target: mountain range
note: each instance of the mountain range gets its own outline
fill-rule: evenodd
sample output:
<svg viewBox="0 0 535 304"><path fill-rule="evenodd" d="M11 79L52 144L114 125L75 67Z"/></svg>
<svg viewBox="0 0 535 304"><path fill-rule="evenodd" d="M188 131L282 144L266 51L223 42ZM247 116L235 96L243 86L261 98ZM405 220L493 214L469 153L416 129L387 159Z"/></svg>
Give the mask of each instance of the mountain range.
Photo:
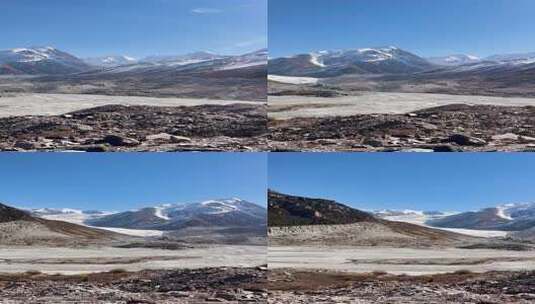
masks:
<svg viewBox="0 0 535 304"><path fill-rule="evenodd" d="M477 67L490 66L512 66L529 65L535 62L535 53L494 55L485 58L464 54L457 54L440 57L425 58L393 46L388 47L368 48L362 48L339 51L321 51L287 57L277 58L269 60L269 74L288 76L316 77L323 78L354 74L409 74L421 72L426 72L467 65L474 68L477 63Z"/></svg>
<svg viewBox="0 0 535 304"><path fill-rule="evenodd" d="M426 58L393 46L388 47L364 48L336 51L321 51L287 57L270 59L268 65L271 84L270 95L284 95L285 90L294 94L297 90L284 86L290 84L308 85L307 94L325 94L333 90L341 92L368 91L457 94L466 95L513 96L534 97L535 93L532 88L535 83L535 53L509 54L495 55L482 58L473 55L457 54L440 57Z"/></svg>
<svg viewBox="0 0 535 304"><path fill-rule="evenodd" d="M89 240L96 241L102 239L107 241L131 236L140 237L164 237L169 240L174 240L205 243L205 242L261 244L265 242L267 222L267 212L265 208L250 202L236 198L205 201L187 204L164 204L130 211L118 212L99 211L93 210L84 211L67 208L59 208L19 209L0 204L0 243L51 242L74 239L82 243Z"/></svg>
<svg viewBox="0 0 535 304"><path fill-rule="evenodd" d="M40 93L83 94L125 96L172 97L240 100L265 102L267 91L267 48L241 55L230 56L201 52L172 56L150 56L140 59L122 55L118 56L114 55L83 59L51 47L33 47L0 51L0 75L4 75L0 93Z"/></svg>
<svg viewBox="0 0 535 304"><path fill-rule="evenodd" d="M96 227L135 229L146 229L168 231L194 227L265 227L267 223L266 209L256 204L237 198L210 200L200 202L179 204L164 204L127 211L117 212L90 210L85 211L67 208L51 208L23 209L33 216L48 219L61 220L74 223Z"/></svg>
<svg viewBox="0 0 535 304"><path fill-rule="evenodd" d="M149 56L139 60L125 55L115 55L86 58L80 58L52 47L41 47L19 48L7 50L0 50L0 74L47 75L58 75L100 70L104 68L117 72L159 67L172 68L203 63L204 67L211 66L215 69L235 69L259 65L265 65L267 61L267 50L265 49L242 55L231 56L227 55L220 55L208 52L196 52L184 55L154 56ZM115 68L128 65L128 69L113 70Z"/></svg>
<svg viewBox="0 0 535 304"><path fill-rule="evenodd" d="M431 226L449 228L458 228L482 230L517 231L527 230L535 227L535 203L518 203L516 204L508 204L486 208L476 211L465 212L451 215L440 218L429 220L425 223Z"/></svg>
<svg viewBox="0 0 535 304"><path fill-rule="evenodd" d="M347 74L382 74L386 73L401 74L411 73L425 71L433 68L433 64L418 56L398 48L390 46L391 47L373 48L365 48L341 51L323 51L307 54L302 54L290 57L280 58L269 60L269 74L288 76L302 76L323 78L340 76Z"/></svg>
<svg viewBox="0 0 535 304"><path fill-rule="evenodd" d="M266 210L258 205L236 198L230 199L212 200L188 204L166 204L153 207L148 207L133 211L120 212L86 220L85 223L97 227L110 227L134 229L149 229L169 231L170 230L178 230L191 227L266 227Z"/></svg>

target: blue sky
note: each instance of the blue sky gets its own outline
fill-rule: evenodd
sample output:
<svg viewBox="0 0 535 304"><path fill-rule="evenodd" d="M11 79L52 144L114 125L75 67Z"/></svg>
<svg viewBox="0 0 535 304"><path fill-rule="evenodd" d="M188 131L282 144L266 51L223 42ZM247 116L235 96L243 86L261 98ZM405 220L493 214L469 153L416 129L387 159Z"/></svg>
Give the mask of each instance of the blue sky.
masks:
<svg viewBox="0 0 535 304"><path fill-rule="evenodd" d="M120 211L163 203L184 203L210 199L237 197L263 205L266 204L267 155L263 153L121 153L101 154L39 153L32 154L0 153L0 202L20 207L42 207L59 208L66 207L80 209Z"/></svg>
<svg viewBox="0 0 535 304"><path fill-rule="evenodd" d="M269 0L269 35L270 57L277 57L312 51L328 49L340 49L394 45L408 50L422 56L433 56L457 53L465 53L484 56L500 53L535 51L535 19L532 14L535 10L535 1L530 0L303 0Z"/></svg>
<svg viewBox="0 0 535 304"><path fill-rule="evenodd" d="M383 154L357 153L270 153L269 158L268 183L270 188L285 193L313 197L334 199L361 209L400 209L458 211L475 210L503 203L526 202L535 202L535 154L479 153L444 154L400 153Z"/></svg>
<svg viewBox="0 0 535 304"><path fill-rule="evenodd" d="M0 42L0 49L31 46L54 46L82 57L102 55L121 54L137 57L148 55L179 54L200 50L205 50L228 54L237 54L267 47L267 0L89 0L1 0L0 5L0 27L2 31Z"/></svg>

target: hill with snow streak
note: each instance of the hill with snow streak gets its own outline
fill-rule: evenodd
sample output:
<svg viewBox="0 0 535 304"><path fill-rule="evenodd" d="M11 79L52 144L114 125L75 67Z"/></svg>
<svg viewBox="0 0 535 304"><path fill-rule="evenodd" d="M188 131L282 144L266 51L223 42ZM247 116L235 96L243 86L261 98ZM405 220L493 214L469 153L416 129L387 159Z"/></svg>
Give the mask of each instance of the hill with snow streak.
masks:
<svg viewBox="0 0 535 304"><path fill-rule="evenodd" d="M404 50L393 46L388 47L370 48L362 48L338 51L322 51L305 54L299 54L294 56L274 59L270 60L268 69L270 74L284 76L317 77L320 78L333 77L350 74L402 74L419 72L431 69L435 66L425 59Z"/></svg>
<svg viewBox="0 0 535 304"><path fill-rule="evenodd" d="M486 230L515 231L530 229L535 227L535 203L515 203L513 204L506 204L470 212L466 212L444 217L439 219L429 220L426 224L436 227L473 229Z"/></svg>
<svg viewBox="0 0 535 304"><path fill-rule="evenodd" d="M191 227L258 227L267 226L266 209L253 203L236 198L229 199L211 200L196 203L186 204L165 204L152 207L148 207L137 210L117 213L89 220L85 223L99 227L109 227L135 229L151 229L168 231L173 230L178 230Z"/></svg>
<svg viewBox="0 0 535 304"><path fill-rule="evenodd" d="M90 70L91 66L87 64L82 60L72 55L49 46L45 47L18 48L7 50L0 50L0 74L9 74L46 75L54 75L75 73Z"/></svg>

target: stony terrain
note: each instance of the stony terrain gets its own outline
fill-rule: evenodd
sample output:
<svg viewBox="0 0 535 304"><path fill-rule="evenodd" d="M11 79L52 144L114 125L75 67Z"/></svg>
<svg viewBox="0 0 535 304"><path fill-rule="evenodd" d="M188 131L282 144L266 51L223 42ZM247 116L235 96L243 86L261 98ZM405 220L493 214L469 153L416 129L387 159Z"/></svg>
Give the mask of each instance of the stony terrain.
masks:
<svg viewBox="0 0 535 304"><path fill-rule="evenodd" d="M404 114L363 114L347 116L307 118L302 117L283 120L269 120L269 145L271 150L278 151L431 151L442 152L465 151L532 151L535 147L535 107L531 106L520 107L487 105L467 105L455 104L420 110Z"/></svg>
<svg viewBox="0 0 535 304"><path fill-rule="evenodd" d="M266 281L267 273L267 267L247 268L234 268L221 267L190 270L157 270L151 271L129 272L119 269L104 273L71 276L57 275L44 275L37 272L31 272L15 275L0 275L0 303L10 304L57 303L78 303L83 304L102 303L125 304L153 304L167 303L186 304L193 303L198 304L218 302L227 303L266 303L267 299Z"/></svg>
<svg viewBox="0 0 535 304"><path fill-rule="evenodd" d="M361 304L384 303L396 304L400 303L413 304L417 303L436 304L472 303L483 304L513 303L522 304L533 303L535 299L535 272L492 272L476 274L465 271L436 275L415 276L391 275L380 272L364 274L356 274L280 269L282 270L270 270L268 287L269 291L269 304L328 303L357 303Z"/></svg>
<svg viewBox="0 0 535 304"><path fill-rule="evenodd" d="M94 152L120 151L240 151L261 150L265 148L265 141L263 137L266 133L266 105L234 104L232 105L205 105L185 107L168 107L111 105L77 111L61 115L45 116L25 116L0 118L0 151L49 151L68 150Z"/></svg>
<svg viewBox="0 0 535 304"><path fill-rule="evenodd" d="M316 270L320 269L358 273L364 273L376 271L381 271L393 274L420 275L435 274L451 272L462 270L469 270L473 272L535 270L535 251L531 248L507 248L495 249L475 246L462 248L446 247L430 247L424 248L369 246L323 245L312 244L304 245L269 246L268 261L270 269L288 268Z"/></svg>
<svg viewBox="0 0 535 304"><path fill-rule="evenodd" d="M130 271L139 271L147 269L175 269L213 267L254 267L259 265L266 264L266 246L228 245L197 245L182 243L171 243L155 242L139 240L138 242L124 242L115 246L64 247L38 246L0 246L0 273L20 273L33 270L37 270L49 274L80 274L110 271L116 268L120 268Z"/></svg>

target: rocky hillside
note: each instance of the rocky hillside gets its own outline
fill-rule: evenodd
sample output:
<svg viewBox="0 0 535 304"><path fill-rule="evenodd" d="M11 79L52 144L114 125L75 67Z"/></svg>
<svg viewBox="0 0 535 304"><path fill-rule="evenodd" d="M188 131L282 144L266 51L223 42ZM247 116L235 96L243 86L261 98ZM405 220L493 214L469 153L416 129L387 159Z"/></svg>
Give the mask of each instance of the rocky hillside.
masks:
<svg viewBox="0 0 535 304"><path fill-rule="evenodd" d="M369 222L376 222L376 219L370 214L349 207L331 200L318 199L288 195L269 190L268 195L268 226L288 226L311 225L327 225L348 224L366 221Z"/></svg>
<svg viewBox="0 0 535 304"><path fill-rule="evenodd" d="M404 247L455 246L466 245L481 241L477 238L409 223L392 221L376 218L370 214L330 200L308 198L288 195L270 191L268 196L269 230L269 240L271 245L336 246L381 246Z"/></svg>
<svg viewBox="0 0 535 304"><path fill-rule="evenodd" d="M35 217L24 211L2 204L0 204L0 245L32 245L55 246L68 246L98 244L110 243L116 240L127 239L123 235L103 230L91 228L67 222L50 220Z"/></svg>

